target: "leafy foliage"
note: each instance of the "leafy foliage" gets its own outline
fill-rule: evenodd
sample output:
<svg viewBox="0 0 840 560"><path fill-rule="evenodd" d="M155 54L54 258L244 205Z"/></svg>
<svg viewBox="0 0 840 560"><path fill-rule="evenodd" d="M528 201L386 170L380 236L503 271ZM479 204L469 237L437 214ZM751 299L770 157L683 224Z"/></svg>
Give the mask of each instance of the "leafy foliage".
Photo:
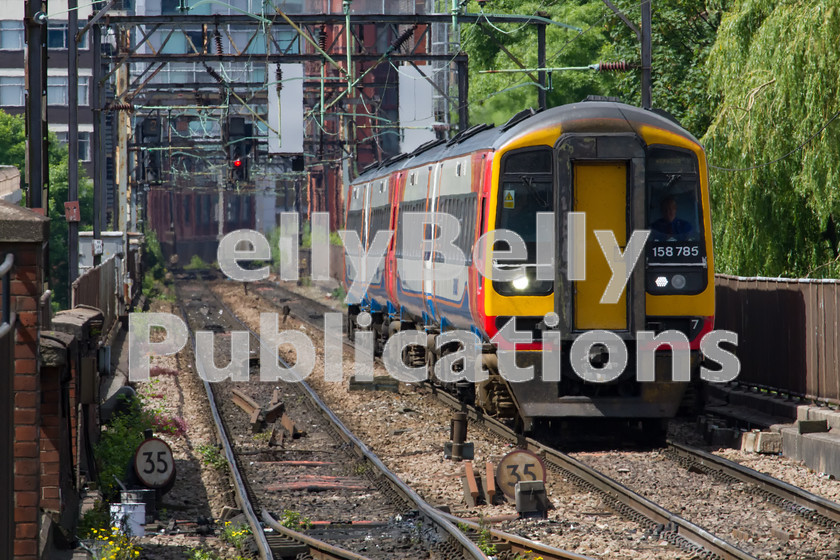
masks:
<svg viewBox="0 0 840 560"><path fill-rule="evenodd" d="M840 109L840 53L835 44L840 32L840 6L837 2L777 0L740 0L723 19L717 41L707 63L711 94L721 98L721 105L704 139L713 166L747 169L740 171L711 170L711 198L718 270L740 274L836 276L840 271L840 235L836 229L840 221L840 165L840 122L835 121L809 141Z"/></svg>
<svg viewBox="0 0 840 560"><path fill-rule="evenodd" d="M480 26L464 25L462 31L462 45L470 58L469 72L470 84L470 119L472 123L489 122L500 124L525 107L538 107L538 85L526 73L480 74L484 70L519 68L512 55L526 68L537 68L538 59L536 26L524 24L500 24L482 21ZM547 67L587 66L598 61L598 54L607 40L604 22L614 17L601 1L520 0L493 0L492 13L532 15L539 11L551 20L581 28L583 32L551 24L546 27ZM605 85L602 76L590 70L577 71L559 71L552 74L553 89L548 91L547 102L549 106L580 101L588 95L605 95ZM466 9L474 13L481 12L478 4L472 0Z"/></svg>
<svg viewBox="0 0 840 560"><path fill-rule="evenodd" d="M301 515L300 513L292 510L284 510L278 523L284 527L297 531L306 530L311 528L312 524L310 519Z"/></svg>
<svg viewBox="0 0 840 560"><path fill-rule="evenodd" d="M105 497L113 497L119 489L115 478L123 481L127 479L132 458L137 447L144 439L143 430L152 428L151 418L144 414L140 399L132 399L127 401L125 410L114 415L107 428L102 432L100 440L95 446L95 453L99 467L99 474L101 491Z"/></svg>
<svg viewBox="0 0 840 560"><path fill-rule="evenodd" d="M165 267L165 260L158 240L155 232L150 230L145 233L145 245L143 253L144 267L143 290L144 294L150 299L158 298L163 299L171 298L174 302L174 294L170 293L170 286Z"/></svg>
<svg viewBox="0 0 840 560"><path fill-rule="evenodd" d="M226 471L228 468L228 463L226 457L221 452L218 446L206 444L199 444L196 449L202 456L204 463L220 471Z"/></svg>
<svg viewBox="0 0 840 560"><path fill-rule="evenodd" d="M68 226L64 216L64 204L67 200L68 190L68 157L67 148L59 144L54 133L49 134L49 196L50 240L49 244L50 258L50 278L54 304L59 308L69 308L68 264L69 254L67 242ZM18 115L10 115L0 109L0 164L17 166L21 173L25 174L25 125L23 117ZM85 176L83 168L79 166L79 187L78 198L80 203L81 217L80 230L92 228L93 212L93 185Z"/></svg>
<svg viewBox="0 0 840 560"><path fill-rule="evenodd" d="M632 71L621 73L598 73L591 70L556 71L552 73L552 86L547 95L548 107L580 101L589 95L615 96L628 103L638 105L641 101L640 44L634 32L600 0L561 1L557 0L534 1L496 0L492 3L494 13L530 15L542 10L551 20L577 26L580 31L549 25L546 30L547 67L554 68L587 66L595 63L626 61L636 68ZM715 40L721 17L728 0L658 0L652 7L652 41L653 59L652 92L653 106L668 111L697 136L702 135L711 121L717 98L708 92L705 62ZM484 23L480 27L466 26L462 32L463 46L470 56L470 119L475 122L502 122L524 107L537 107L537 87L526 74L480 74L481 70L518 68L505 49L511 53L527 68L537 68L536 31L534 26ZM639 2L635 0L615 0L614 4L639 28L640 24ZM478 5L471 2L467 8L478 12Z"/></svg>
<svg viewBox="0 0 840 560"><path fill-rule="evenodd" d="M25 124L24 119L20 116L13 116L0 109L0 164L5 165L13 165L17 166L19 171L23 174L25 170Z"/></svg>
<svg viewBox="0 0 840 560"><path fill-rule="evenodd" d="M246 524L234 524L229 521L226 521L220 534L220 538L221 540L230 544L241 551L250 537L252 533L250 527Z"/></svg>

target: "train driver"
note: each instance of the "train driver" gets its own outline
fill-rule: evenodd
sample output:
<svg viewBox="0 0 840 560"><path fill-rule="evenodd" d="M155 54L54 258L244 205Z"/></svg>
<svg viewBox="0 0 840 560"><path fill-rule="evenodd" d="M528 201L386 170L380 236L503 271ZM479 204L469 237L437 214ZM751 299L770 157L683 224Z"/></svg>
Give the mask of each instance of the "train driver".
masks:
<svg viewBox="0 0 840 560"><path fill-rule="evenodd" d="M675 240L685 239L688 235L692 233L693 228L690 222L677 217L677 203L674 197L669 195L662 199L660 205L661 217L653 222L650 227L653 231L654 240Z"/></svg>

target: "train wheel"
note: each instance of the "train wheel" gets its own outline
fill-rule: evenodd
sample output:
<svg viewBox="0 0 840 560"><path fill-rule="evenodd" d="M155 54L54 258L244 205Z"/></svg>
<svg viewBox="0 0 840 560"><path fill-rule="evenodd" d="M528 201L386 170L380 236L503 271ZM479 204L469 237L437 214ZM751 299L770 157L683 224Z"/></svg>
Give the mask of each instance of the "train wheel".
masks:
<svg viewBox="0 0 840 560"><path fill-rule="evenodd" d="M474 405L476 401L476 384L469 382L459 382L455 384L456 391L456 395L459 400L460 401L469 405Z"/></svg>
<svg viewBox="0 0 840 560"><path fill-rule="evenodd" d="M666 444L668 423L667 419L656 418L654 419L645 419L641 421L641 425L640 444L645 446L656 447L662 447Z"/></svg>

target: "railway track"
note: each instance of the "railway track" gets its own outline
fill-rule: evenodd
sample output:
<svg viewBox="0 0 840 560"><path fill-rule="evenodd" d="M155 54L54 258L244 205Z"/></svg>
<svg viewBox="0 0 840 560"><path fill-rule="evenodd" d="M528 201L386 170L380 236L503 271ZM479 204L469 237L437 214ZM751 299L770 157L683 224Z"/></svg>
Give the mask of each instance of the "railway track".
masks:
<svg viewBox="0 0 840 560"><path fill-rule="evenodd" d="M728 559L749 559L764 555L760 549L754 552L747 542L752 540L746 532L732 528L732 541L725 539L648 499L599 471L538 441L518 436L508 426L467 407L473 421L481 423L501 437L540 454L552 470L557 471L580 487L600 493L611 508L673 544L700 557ZM667 456L692 472L707 474L724 481L742 483L744 492L757 495L787 512L792 512L818 526L837 531L840 515L838 505L793 486L708 453L669 441ZM291 312L304 322L320 328L315 319L323 312L334 310L317 302L310 301L300 302L300 296L277 285L262 285L259 289L279 302L298 307ZM456 410L464 410L463 405L446 392L433 389L438 398ZM783 530L774 530L774 538L787 533ZM738 525L739 520L733 520L732 526ZM344 341L351 348L352 343Z"/></svg>
<svg viewBox="0 0 840 560"><path fill-rule="evenodd" d="M755 557L683 518L669 511L594 469L562 452L546 446L536 440L518 434L508 426L472 407L466 406L448 393L435 389L434 393L437 398L454 409L466 412L472 422L480 424L501 437L515 443L518 447L529 450L539 455L551 470L564 476L575 485L600 494L607 505L622 515L635 521L643 527L656 533L661 538L701 558L720 560L755 560Z"/></svg>
<svg viewBox="0 0 840 560"><path fill-rule="evenodd" d="M667 452L686 468L699 469L706 473L726 481L748 484L748 492L757 494L781 508L792 512L817 524L840 532L840 504L808 492L800 488L734 462L693 447L669 440Z"/></svg>
<svg viewBox="0 0 840 560"><path fill-rule="evenodd" d="M251 445L243 435L247 428L230 397L230 390L251 391L250 397L259 401L258 389L269 390L266 383L204 383L224 453L230 467L238 502L247 518L262 558L288 558L304 552L315 558L393 558L397 557L428 558L486 558L477 545L384 466L379 459L340 422L305 382L284 384L282 389L288 415L307 428L305 451L291 439L283 449L245 449ZM252 338L258 336L200 282L178 282L177 292L183 315L191 330L215 330L217 363L228 363L219 353L219 338L224 338L224 331L248 329ZM302 516L313 518L314 529L307 531L318 535L301 536L301 531L279 531L280 522L272 516L293 508ZM354 504L353 511L364 517L363 523L345 516L348 501ZM310 460L313 452L328 456L329 461ZM261 519L273 529L273 535L267 536L260 523ZM257 509L262 509L262 519L257 514Z"/></svg>
<svg viewBox="0 0 840 560"><path fill-rule="evenodd" d="M489 527L482 523L478 523L440 512L441 517L456 525L473 541L486 540L496 548L498 560L526 560L532 558L542 558L546 560L592 560L586 556L554 547L526 538ZM335 312L335 310L311 300L303 300L296 294L275 285L261 283L248 289L252 291L262 292L262 297L272 299L278 309L288 305L292 307L284 312L295 316L303 322L319 330L323 328L323 324L319 322L325 312ZM240 324L256 336L247 324L239 320ZM351 342L343 341L348 348L354 348ZM220 305L225 306L223 302L219 301ZM307 386L311 392L311 387Z"/></svg>

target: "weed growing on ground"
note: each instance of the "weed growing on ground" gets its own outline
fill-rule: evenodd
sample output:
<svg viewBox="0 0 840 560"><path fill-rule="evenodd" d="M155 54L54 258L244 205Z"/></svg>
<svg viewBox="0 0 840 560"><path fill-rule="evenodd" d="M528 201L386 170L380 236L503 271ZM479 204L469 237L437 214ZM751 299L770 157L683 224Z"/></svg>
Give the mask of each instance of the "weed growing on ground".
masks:
<svg viewBox="0 0 840 560"><path fill-rule="evenodd" d="M341 285L333 290L331 294L331 298L339 302L343 302L347 295L345 290Z"/></svg>
<svg viewBox="0 0 840 560"><path fill-rule="evenodd" d="M187 560L225 560L213 551L202 548L191 548L188 552ZM230 560L246 560L243 556L237 556Z"/></svg>
<svg viewBox="0 0 840 560"><path fill-rule="evenodd" d="M296 531L309 529L312 525L311 521L308 517L303 517L300 513L292 510L284 510L284 511L279 521L280 525Z"/></svg>
<svg viewBox="0 0 840 560"><path fill-rule="evenodd" d="M86 542L84 542L85 547L92 553L94 560L133 560L139 558L141 549L140 547L133 543L131 538L126 535L117 527L111 526L104 529L92 529Z"/></svg>
<svg viewBox="0 0 840 560"><path fill-rule="evenodd" d="M197 445L197 451L201 454L203 463L212 467L220 471L226 470L228 467L228 463L225 457L217 446L205 444Z"/></svg>
<svg viewBox="0 0 840 560"><path fill-rule="evenodd" d="M110 513L108 503L103 501L96 500L92 508L83 513L79 520L77 528L77 533L80 538L85 539L91 538L95 530L103 530L110 527Z"/></svg>
<svg viewBox="0 0 840 560"><path fill-rule="evenodd" d="M201 271L206 270L210 268L208 264L198 255L193 255L189 263L184 266L184 270L197 271Z"/></svg>
<svg viewBox="0 0 840 560"><path fill-rule="evenodd" d="M478 534L478 539L476 543L478 547L485 555L490 556L497 554L497 550L496 545L492 543L492 534L489 528L485 524L483 519L480 519L480 528Z"/></svg>
<svg viewBox="0 0 840 560"><path fill-rule="evenodd" d="M271 436L271 431L265 431L253 435L252 438L255 442L266 444L270 440Z"/></svg>
<svg viewBox="0 0 840 560"><path fill-rule="evenodd" d="M166 395L158 391L158 386L161 381L159 378L152 378L139 392L138 394L144 414L149 417L149 421L155 432L162 433L167 433L177 437L185 436L187 429L187 425L184 419L177 415L169 414L166 410Z"/></svg>
<svg viewBox="0 0 840 560"><path fill-rule="evenodd" d="M249 526L245 524L237 525L232 524L230 521L226 521L220 535L221 540L233 546L239 550L243 549L245 543L252 534Z"/></svg>
<svg viewBox="0 0 840 560"><path fill-rule="evenodd" d="M103 495L107 498L115 496L118 491L117 483L115 479L126 480L131 461L138 446L144 439L144 430L153 428L151 417L144 413L140 401L136 399L126 400L126 408L112 417L106 429L101 434L100 440L95 446L95 453L99 466L99 480Z"/></svg>

